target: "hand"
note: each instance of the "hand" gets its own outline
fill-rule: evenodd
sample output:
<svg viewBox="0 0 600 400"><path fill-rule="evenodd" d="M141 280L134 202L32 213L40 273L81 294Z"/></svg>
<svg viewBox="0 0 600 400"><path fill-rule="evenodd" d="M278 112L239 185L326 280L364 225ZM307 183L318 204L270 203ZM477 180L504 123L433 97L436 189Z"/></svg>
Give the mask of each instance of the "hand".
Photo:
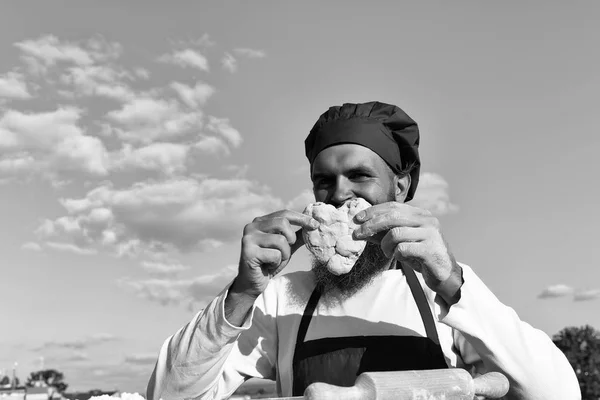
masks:
<svg viewBox="0 0 600 400"><path fill-rule="evenodd" d="M244 228L238 274L231 288L233 292L242 293L251 297L258 297L266 288L271 278L279 273L288 263L294 252L304 244L301 228L295 232L292 227L293 225L310 230L316 229L320 224L311 217L298 212L287 210L283 210L268 215L256 218Z"/></svg>
<svg viewBox="0 0 600 400"><path fill-rule="evenodd" d="M373 206L357 214L355 220L362 225L354 232L354 239L363 239L380 244L382 250L387 257L394 257L423 275L425 281L429 288L441 295L444 300L450 305L456 302L462 282L462 272L441 234L439 221L429 211L398 202L388 202Z"/></svg>

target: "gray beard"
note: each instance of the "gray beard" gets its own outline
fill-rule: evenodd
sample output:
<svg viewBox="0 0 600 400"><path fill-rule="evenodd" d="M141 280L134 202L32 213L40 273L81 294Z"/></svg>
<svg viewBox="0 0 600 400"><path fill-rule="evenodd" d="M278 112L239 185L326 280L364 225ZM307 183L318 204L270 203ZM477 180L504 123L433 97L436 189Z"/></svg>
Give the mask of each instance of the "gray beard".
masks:
<svg viewBox="0 0 600 400"><path fill-rule="evenodd" d="M312 262L312 270L315 277L317 288L320 289L322 294L329 294L334 292L343 298L350 297L372 282L375 277L385 270L389 268L391 259L387 258L382 251L380 246L374 243L368 242L363 252L349 273L339 275L335 275L328 270L326 264L313 257Z"/></svg>

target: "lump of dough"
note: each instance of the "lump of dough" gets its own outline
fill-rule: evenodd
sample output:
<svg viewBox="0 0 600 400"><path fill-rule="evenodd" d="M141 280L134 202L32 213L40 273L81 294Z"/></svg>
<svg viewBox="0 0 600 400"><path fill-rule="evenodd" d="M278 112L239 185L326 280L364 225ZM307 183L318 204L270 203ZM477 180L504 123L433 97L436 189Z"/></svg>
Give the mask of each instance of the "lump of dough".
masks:
<svg viewBox="0 0 600 400"><path fill-rule="evenodd" d="M348 201L339 208L320 202L309 204L303 212L320 222L320 227L314 231L303 230L303 235L306 246L319 261L326 263L329 271L336 275L348 273L352 268L362 253L366 245L366 241L352 239L352 233L359 226L353 220L355 215L362 210L371 206L367 201L361 198L357 198Z"/></svg>

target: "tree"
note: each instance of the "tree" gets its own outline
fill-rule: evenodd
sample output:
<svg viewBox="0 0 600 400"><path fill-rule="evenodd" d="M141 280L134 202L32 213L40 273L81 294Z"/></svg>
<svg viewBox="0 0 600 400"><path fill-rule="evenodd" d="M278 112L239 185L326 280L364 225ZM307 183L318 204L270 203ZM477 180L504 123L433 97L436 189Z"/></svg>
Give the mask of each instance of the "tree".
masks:
<svg viewBox="0 0 600 400"><path fill-rule="evenodd" d="M581 328L575 327L569 327L565 328L553 336L553 341L558 348L564 353L575 371L579 382L582 394L582 400L596 400L600 399L600 332L595 330L592 326L587 325Z"/></svg>
<svg viewBox="0 0 600 400"><path fill-rule="evenodd" d="M63 393L67 389L68 385L63 381L64 377L63 373L53 369L48 369L46 370L42 370L31 373L26 382L26 386L31 387L35 386L35 382L44 382L48 386L54 387L59 393Z"/></svg>

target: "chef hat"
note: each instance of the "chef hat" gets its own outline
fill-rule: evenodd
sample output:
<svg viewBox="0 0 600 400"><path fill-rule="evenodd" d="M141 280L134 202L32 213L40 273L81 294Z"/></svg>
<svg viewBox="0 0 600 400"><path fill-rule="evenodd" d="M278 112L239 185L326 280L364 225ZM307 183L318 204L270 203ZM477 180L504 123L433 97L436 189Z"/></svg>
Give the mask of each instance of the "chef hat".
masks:
<svg viewBox="0 0 600 400"><path fill-rule="evenodd" d="M361 104L346 103L341 106L334 106L320 116L305 141L305 151L311 166L319 153L330 146L347 143L362 145L370 149L381 157L390 167L396 173L414 164L410 172L411 183L405 202L412 199L418 184L420 167L420 161L418 152L419 140L419 132L417 123L408 116L403 110L396 106L379 102L370 102Z"/></svg>

